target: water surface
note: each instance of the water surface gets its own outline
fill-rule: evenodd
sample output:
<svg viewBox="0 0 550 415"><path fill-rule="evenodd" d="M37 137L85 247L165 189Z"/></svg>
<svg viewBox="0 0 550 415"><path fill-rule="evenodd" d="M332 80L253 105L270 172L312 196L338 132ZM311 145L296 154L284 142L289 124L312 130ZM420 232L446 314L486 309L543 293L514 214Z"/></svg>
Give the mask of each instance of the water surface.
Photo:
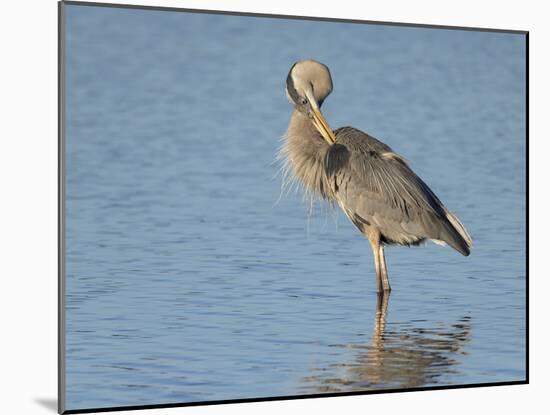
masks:
<svg viewBox="0 0 550 415"><path fill-rule="evenodd" d="M494 33L103 8L67 5L66 232L67 409L263 397L341 391L483 383L525 379L525 41L521 35ZM322 109L333 128L350 124L380 138L400 153L467 227L475 241L472 256L465 258L447 247L393 248L386 249L393 292L387 304L378 304L370 245L339 211L304 203L299 192L281 195L281 179L274 159L291 112L284 91L284 80L293 61L311 57L330 65L335 87Z"/></svg>

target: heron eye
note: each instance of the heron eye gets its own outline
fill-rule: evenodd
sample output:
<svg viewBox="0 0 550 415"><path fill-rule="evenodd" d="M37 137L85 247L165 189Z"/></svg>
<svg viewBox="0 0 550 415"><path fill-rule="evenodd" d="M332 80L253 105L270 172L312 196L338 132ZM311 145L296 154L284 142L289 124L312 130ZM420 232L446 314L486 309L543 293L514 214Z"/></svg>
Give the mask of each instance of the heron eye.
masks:
<svg viewBox="0 0 550 415"><path fill-rule="evenodd" d="M307 98L302 98L301 100L301 104L304 105L306 105L308 102Z"/></svg>

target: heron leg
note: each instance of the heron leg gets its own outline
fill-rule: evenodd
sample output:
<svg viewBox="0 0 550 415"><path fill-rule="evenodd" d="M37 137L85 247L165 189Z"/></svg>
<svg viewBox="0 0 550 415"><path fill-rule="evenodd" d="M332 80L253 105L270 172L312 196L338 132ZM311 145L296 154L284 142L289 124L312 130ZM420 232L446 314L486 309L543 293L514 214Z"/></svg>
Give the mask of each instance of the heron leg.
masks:
<svg viewBox="0 0 550 415"><path fill-rule="evenodd" d="M380 244L377 238L369 238L371 245L373 253L375 263L376 277L377 292L380 293L382 292L382 276L380 262Z"/></svg>
<svg viewBox="0 0 550 415"><path fill-rule="evenodd" d="M382 283L383 289L386 293L387 292L391 291L391 287L389 282L389 278L387 268L384 250L384 246L380 243L379 250L379 258L382 277Z"/></svg>

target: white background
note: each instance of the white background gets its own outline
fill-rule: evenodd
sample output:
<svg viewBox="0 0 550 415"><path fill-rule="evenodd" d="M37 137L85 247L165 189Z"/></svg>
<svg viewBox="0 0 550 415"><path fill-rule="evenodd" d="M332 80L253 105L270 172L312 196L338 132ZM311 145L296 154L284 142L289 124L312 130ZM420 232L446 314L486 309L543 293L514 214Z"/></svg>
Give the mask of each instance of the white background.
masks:
<svg viewBox="0 0 550 415"><path fill-rule="evenodd" d="M0 101L2 106L0 114L0 208L1 354L0 376L2 380L0 407L1 413L52 414L56 396L57 368L57 109L57 8L56 0L12 0L3 2L0 11ZM431 1L417 0L362 2L350 0L331 2L296 0L272 0L261 2L241 0L211 1L144 1L135 0L138 4L389 21L530 30L530 166L531 186L530 207L531 237L530 308L531 314L530 385L302 400L170 409L138 412L144 414L266 414L315 412L324 413L346 412L350 414L407 412L414 414L541 413L537 406L548 408L548 299L549 279L545 271L545 237L549 230L545 204L548 192L549 108L545 105L548 90L549 58L549 25L545 2L492 0Z"/></svg>

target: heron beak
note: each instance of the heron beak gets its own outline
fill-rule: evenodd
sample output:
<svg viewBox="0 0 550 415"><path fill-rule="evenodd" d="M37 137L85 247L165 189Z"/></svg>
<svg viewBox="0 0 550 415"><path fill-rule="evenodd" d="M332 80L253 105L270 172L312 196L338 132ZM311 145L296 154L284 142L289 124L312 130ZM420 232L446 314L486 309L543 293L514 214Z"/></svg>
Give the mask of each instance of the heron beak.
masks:
<svg viewBox="0 0 550 415"><path fill-rule="evenodd" d="M336 140L336 138L332 130L321 112L315 99L310 93L307 93L308 98L311 106L311 111L312 121L314 125L319 132L328 143L332 145Z"/></svg>
<svg viewBox="0 0 550 415"><path fill-rule="evenodd" d="M333 132L322 114L319 109L313 108L312 109L313 122L316 128L323 137L329 144L332 144L337 140Z"/></svg>

